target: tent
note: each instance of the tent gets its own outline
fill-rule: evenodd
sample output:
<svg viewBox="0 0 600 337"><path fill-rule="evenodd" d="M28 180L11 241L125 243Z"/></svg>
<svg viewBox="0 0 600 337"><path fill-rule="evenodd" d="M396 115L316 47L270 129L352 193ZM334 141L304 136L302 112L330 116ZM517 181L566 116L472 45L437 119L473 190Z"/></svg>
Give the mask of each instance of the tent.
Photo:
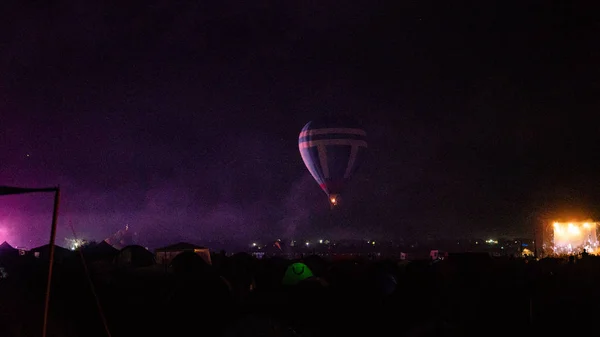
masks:
<svg viewBox="0 0 600 337"><path fill-rule="evenodd" d="M119 252L115 258L115 264L119 267L127 267L132 268L147 267L155 264L155 259L153 254L145 248L141 246L137 245L131 245L125 247Z"/></svg>
<svg viewBox="0 0 600 337"><path fill-rule="evenodd" d="M209 249L205 247L183 242L179 242L179 243L164 247L156 249L155 251L157 263L170 264L176 256L184 252L191 252L195 253L201 257L208 265L211 265L212 263Z"/></svg>
<svg viewBox="0 0 600 337"><path fill-rule="evenodd" d="M199 255L191 251L186 251L177 255L171 262L171 266L174 272L180 274L184 273L197 274L208 273L210 270L210 265Z"/></svg>
<svg viewBox="0 0 600 337"><path fill-rule="evenodd" d="M91 243L82 247L81 250L86 259L95 260L108 260L112 261L119 252L119 250L115 248L105 241L101 241L100 243Z"/></svg>
<svg viewBox="0 0 600 337"><path fill-rule="evenodd" d="M534 253L530 250L526 248L524 248L521 254L523 256L521 257L526 257L530 256L533 257L534 255Z"/></svg>
<svg viewBox="0 0 600 337"><path fill-rule="evenodd" d="M295 285L306 279L313 277L313 273L306 264L297 262L299 263L294 263L289 266L286 271L283 278L283 285Z"/></svg>
<svg viewBox="0 0 600 337"><path fill-rule="evenodd" d="M50 246L51 245L47 244L42 246L37 247L30 250L29 253L36 258L47 260L49 259L50 251ZM60 262L67 258L71 257L73 252L71 250L55 245L54 254L54 262Z"/></svg>
<svg viewBox="0 0 600 337"><path fill-rule="evenodd" d="M5 241L1 244L0 245L0 257L14 256L18 256L19 254L19 250L13 247Z"/></svg>

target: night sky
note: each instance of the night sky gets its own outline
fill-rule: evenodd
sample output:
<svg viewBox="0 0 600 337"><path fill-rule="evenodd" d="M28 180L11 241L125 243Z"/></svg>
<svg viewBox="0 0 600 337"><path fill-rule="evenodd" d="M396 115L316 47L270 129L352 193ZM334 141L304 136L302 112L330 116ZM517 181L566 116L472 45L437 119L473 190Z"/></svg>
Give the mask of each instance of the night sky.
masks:
<svg viewBox="0 0 600 337"><path fill-rule="evenodd" d="M268 237L345 237L372 238L409 236L438 237L505 235L531 236L533 225L541 219L560 216L600 217L599 103L600 53L596 9L567 4L553 8L548 2L462 1L196 1L14 1L0 3L0 185L36 187L60 185L63 190L57 243L63 244L71 222L81 237L100 240L128 224L142 242L150 244L230 239L242 242ZM369 154L333 215L324 194L307 171L298 152L297 135L306 122L325 115L356 117L368 132ZM0 202L0 240L31 247L47 241L52 207L52 195L3 196Z"/></svg>

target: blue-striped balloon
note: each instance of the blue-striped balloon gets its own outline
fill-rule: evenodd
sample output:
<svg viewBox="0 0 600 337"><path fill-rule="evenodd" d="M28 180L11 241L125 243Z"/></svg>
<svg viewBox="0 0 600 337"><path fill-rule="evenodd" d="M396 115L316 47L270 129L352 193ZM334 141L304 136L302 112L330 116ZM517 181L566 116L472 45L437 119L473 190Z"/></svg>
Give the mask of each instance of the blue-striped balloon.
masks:
<svg viewBox="0 0 600 337"><path fill-rule="evenodd" d="M305 164L311 174L329 198L332 206L337 205L337 198L364 158L367 147L366 132L361 128L351 123L335 121L311 121L306 124L300 133L298 142L300 153Z"/></svg>

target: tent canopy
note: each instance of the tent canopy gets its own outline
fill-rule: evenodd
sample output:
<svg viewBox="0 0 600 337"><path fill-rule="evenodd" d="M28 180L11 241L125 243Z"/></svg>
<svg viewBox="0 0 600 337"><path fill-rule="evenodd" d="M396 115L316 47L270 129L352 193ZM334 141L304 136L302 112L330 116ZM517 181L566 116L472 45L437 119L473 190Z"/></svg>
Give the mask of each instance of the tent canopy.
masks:
<svg viewBox="0 0 600 337"><path fill-rule="evenodd" d="M124 248L116 255L115 260L116 264L120 267L132 267L136 268L143 267L147 267L155 264L155 260L153 254L143 247L138 245L131 245Z"/></svg>
<svg viewBox="0 0 600 337"><path fill-rule="evenodd" d="M181 242L168 246L156 249L155 251L158 252L162 252L181 251L192 251L197 250L206 249L206 247L200 246L193 244L184 242Z"/></svg>
<svg viewBox="0 0 600 337"><path fill-rule="evenodd" d="M19 250L13 247L5 241L1 244L0 245L0 252L14 252Z"/></svg>
<svg viewBox="0 0 600 337"><path fill-rule="evenodd" d="M287 269L284 275L283 280L283 285L295 285L306 279L313 277L313 273L306 264L297 262L290 265Z"/></svg>

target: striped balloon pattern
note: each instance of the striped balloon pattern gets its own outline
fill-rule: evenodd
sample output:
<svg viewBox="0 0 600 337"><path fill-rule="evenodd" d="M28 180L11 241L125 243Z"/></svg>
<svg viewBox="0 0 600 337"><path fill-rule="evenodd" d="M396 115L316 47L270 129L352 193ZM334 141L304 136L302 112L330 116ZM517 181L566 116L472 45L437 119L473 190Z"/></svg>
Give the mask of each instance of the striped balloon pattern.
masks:
<svg viewBox="0 0 600 337"><path fill-rule="evenodd" d="M304 126L299 136L299 150L306 167L322 189L328 196L333 206L337 203L337 198L364 158L367 147L366 132L361 128L349 126L343 124L318 122L311 121Z"/></svg>

